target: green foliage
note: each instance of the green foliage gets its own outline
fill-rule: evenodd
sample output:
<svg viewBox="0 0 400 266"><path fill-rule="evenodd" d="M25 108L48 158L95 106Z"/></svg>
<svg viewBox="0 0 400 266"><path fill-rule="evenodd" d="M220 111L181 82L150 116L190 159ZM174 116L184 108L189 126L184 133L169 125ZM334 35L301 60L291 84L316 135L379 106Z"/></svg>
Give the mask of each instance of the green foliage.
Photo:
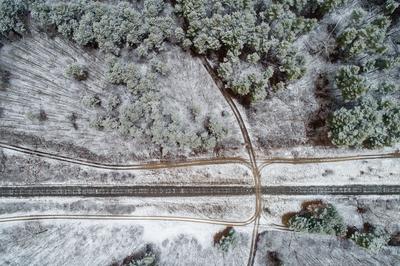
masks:
<svg viewBox="0 0 400 266"><path fill-rule="evenodd" d="M77 64L72 64L67 67L66 72L65 72L67 76L75 79L79 81L81 81L86 80L88 76L88 72L85 66L84 66Z"/></svg>
<svg viewBox="0 0 400 266"><path fill-rule="evenodd" d="M375 68L379 70L389 70L394 68L395 67L399 66L400 61L400 57L380 57L375 60Z"/></svg>
<svg viewBox="0 0 400 266"><path fill-rule="evenodd" d="M369 86L366 84L366 80L363 76L359 75L360 69L358 66L345 66L340 68L336 74L335 81L337 87L341 90L343 99L347 101L356 99L365 94L369 90Z"/></svg>
<svg viewBox="0 0 400 266"><path fill-rule="evenodd" d="M281 65L278 69L283 73L284 73L289 81L294 80L300 79L305 73L306 72L305 63L304 57L299 55L294 52L292 53L286 53L285 56L279 56L278 58L280 59Z"/></svg>
<svg viewBox="0 0 400 266"><path fill-rule="evenodd" d="M112 95L108 100L107 105L108 110L112 110L111 111L116 109L121 103L121 102L120 98L116 95Z"/></svg>
<svg viewBox="0 0 400 266"><path fill-rule="evenodd" d="M133 63L123 63L115 58L111 60L110 59L108 71L106 76L108 81L113 84L120 85L126 85L130 90L135 91L141 90L145 83L150 81L145 79Z"/></svg>
<svg viewBox="0 0 400 266"><path fill-rule="evenodd" d="M355 65L340 67L336 74L335 81L337 87L341 90L343 99L347 102L348 106L335 112L329 122L330 130L329 134L333 144L346 147L365 147L372 148L392 145L399 141L397 127L392 125L399 122L396 108L397 100L381 100L393 95L398 91L398 86L394 83L400 60L397 49L386 44L391 44L392 35L387 32L396 32L396 23L391 23L391 15L398 6L394 1L388 0L386 1L372 1L368 11L361 8L354 9L346 26L338 36L337 41L340 58L345 62L350 62Z"/></svg>
<svg viewBox="0 0 400 266"><path fill-rule="evenodd" d="M341 236L345 235L346 231L346 227L343 221L343 219L339 214L333 205L329 204L320 203L308 205L305 209L291 217L288 222L288 227L296 231L302 232L335 235Z"/></svg>
<svg viewBox="0 0 400 266"><path fill-rule="evenodd" d="M7 36L11 32L15 32L19 34L23 34L27 29L25 24L25 20L27 15L27 4L25 0L0 0L0 36Z"/></svg>
<svg viewBox="0 0 400 266"><path fill-rule="evenodd" d="M40 109L38 113L36 113L29 111L26 113L26 117L31 121L36 122L43 122L47 120L48 118L47 113L42 109Z"/></svg>
<svg viewBox="0 0 400 266"><path fill-rule="evenodd" d="M85 95L82 99L82 103L85 107L89 108L93 108L98 107L101 105L101 101L99 97L96 95Z"/></svg>
<svg viewBox="0 0 400 266"><path fill-rule="evenodd" d="M222 236L217 244L218 247L221 251L226 252L227 252L236 245L238 236L236 230L233 228L231 228L227 234Z"/></svg>
<svg viewBox="0 0 400 266"><path fill-rule="evenodd" d="M368 232L359 232L357 231L353 234L352 234L350 238L358 245L364 248L376 251L379 251L383 246L387 245L388 241L390 240L390 236L386 231L381 228L370 228L372 229Z"/></svg>
<svg viewBox="0 0 400 266"><path fill-rule="evenodd" d="M372 148L384 146L390 146L400 141L400 108L399 102L395 100L377 101L371 98L366 98L353 107L347 108L342 108L334 112L329 122L329 126L330 130L329 135L333 144L346 147L368 147Z"/></svg>
<svg viewBox="0 0 400 266"><path fill-rule="evenodd" d="M140 12L134 9L131 4L125 2L121 2L116 5L109 5L104 3L81 0L73 0L75 1L50 3L40 2L32 4L32 17L42 28L47 29L54 28L62 35L75 41L79 44L86 46L98 46L101 50L118 54L121 48L127 45L134 47L140 45L140 50L143 56L153 49L161 49L164 41L172 36L175 28L174 21L166 14L162 14L164 3L159 0L145 1L145 8Z"/></svg>
<svg viewBox="0 0 400 266"><path fill-rule="evenodd" d="M183 16L187 22L186 38L189 39L195 51L200 54L216 53L221 55L218 69L218 73L228 88L238 95L246 97L252 101L260 100L265 98L268 87L271 87L270 76L275 75L274 82L276 83L297 80L305 74L304 60L293 46L293 42L301 35L307 33L315 27L317 19L301 17L302 10L298 9L293 1L274 1L270 4L261 4L256 1L242 0L228 1L200 0L178 0L175 8L177 13ZM244 71L243 67L244 61L259 66L265 70L256 70ZM273 70L264 62L278 62ZM181 40L184 38L179 31Z"/></svg>
<svg viewBox="0 0 400 266"><path fill-rule="evenodd" d="M400 90L400 86L399 85L392 82L384 82L380 84L378 88L378 91L382 92L380 93L388 94L396 92Z"/></svg>
<svg viewBox="0 0 400 266"><path fill-rule="evenodd" d="M238 95L243 96L249 95L252 101L262 100L266 95L266 87L268 84L269 80L273 74L272 68L267 68L262 72L255 68L248 68L244 76L241 72L241 68L246 66L244 63L238 64L228 61L227 62L221 63L219 68L218 73L225 81L227 85L234 93Z"/></svg>
<svg viewBox="0 0 400 266"><path fill-rule="evenodd" d="M337 41L340 52L346 57L354 57L366 53L374 53L381 54L388 50L385 44L385 40L390 22L390 18L382 15L376 17L372 20L368 20L368 18L363 11L357 10L353 14L353 19L351 24L337 37Z"/></svg>
<svg viewBox="0 0 400 266"><path fill-rule="evenodd" d="M163 76L167 76L170 71L170 70L169 66L155 57L150 60L150 65L153 71Z"/></svg>
<svg viewBox="0 0 400 266"><path fill-rule="evenodd" d="M341 5L342 5L349 1L347 0L330 0L318 1L319 0L315 1L317 2L316 4L321 11L325 13L329 12L333 10Z"/></svg>
<svg viewBox="0 0 400 266"><path fill-rule="evenodd" d="M384 5L384 12L386 15L390 15L399 7L399 3L393 0L387 0Z"/></svg>
<svg viewBox="0 0 400 266"><path fill-rule="evenodd" d="M161 77L167 73L168 69L162 62L154 58L150 60L150 67L145 71L141 70L141 66L125 62L116 58L109 59L109 68L107 72L107 79L110 83L118 85L125 85L130 91L133 98L128 103L121 106L117 112L110 112L111 115L98 117L93 124L97 128L107 130L118 130L122 135L132 137L143 141L147 141L158 147L163 155L176 153L177 150L184 150L189 149L193 151L200 151L213 149L227 136L228 130L221 123L222 119L218 116L208 116L202 122L195 116L196 122L204 125L203 130L193 130L186 120L169 108L161 98L159 89L156 84L156 79ZM119 99L115 99L116 103L107 108L110 111L115 109L119 104ZM154 72L161 74L158 77Z"/></svg>
<svg viewBox="0 0 400 266"><path fill-rule="evenodd" d="M129 262L128 266L155 266L156 264L156 257L154 253L152 252L146 252L144 256L143 257L138 259L134 259L130 262Z"/></svg>

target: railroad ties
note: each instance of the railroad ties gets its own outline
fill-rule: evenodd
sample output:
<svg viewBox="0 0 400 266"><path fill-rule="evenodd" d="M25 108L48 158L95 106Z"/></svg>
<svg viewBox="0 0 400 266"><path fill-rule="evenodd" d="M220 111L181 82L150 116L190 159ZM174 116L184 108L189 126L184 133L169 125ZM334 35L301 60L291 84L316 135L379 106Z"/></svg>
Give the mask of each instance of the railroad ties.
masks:
<svg viewBox="0 0 400 266"><path fill-rule="evenodd" d="M0 197L185 197L208 196L238 196L255 195L255 188L247 186L13 186L0 187ZM400 185L348 185L344 186L268 186L262 187L261 191L263 195L356 195L400 195Z"/></svg>
<svg viewBox="0 0 400 266"><path fill-rule="evenodd" d="M400 194L400 185L347 185L343 186L277 186L263 187L263 194L274 195L396 195Z"/></svg>
<svg viewBox="0 0 400 266"><path fill-rule="evenodd" d="M16 186L14 187L0 187L0 197L41 197L45 196L50 197L72 197L76 196L81 197L159 197L175 197L208 196L253 195L255 190L251 187L231 186L204 186L200 187L186 186L121 186L33 186L29 187L25 186Z"/></svg>

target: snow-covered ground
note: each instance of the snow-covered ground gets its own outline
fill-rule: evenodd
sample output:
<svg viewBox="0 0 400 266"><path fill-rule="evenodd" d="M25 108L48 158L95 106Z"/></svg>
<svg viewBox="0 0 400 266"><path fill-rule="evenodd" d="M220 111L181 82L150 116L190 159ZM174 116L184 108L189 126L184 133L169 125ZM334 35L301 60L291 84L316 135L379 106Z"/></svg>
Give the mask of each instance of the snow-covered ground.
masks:
<svg viewBox="0 0 400 266"><path fill-rule="evenodd" d="M391 153L400 151L400 144L395 145L392 147L386 147L378 149L373 149L351 148L341 148L330 146L318 146L310 145L304 144L306 145L294 145L290 147L284 148L272 148L267 151L269 152L258 152L259 160L277 157L284 158L305 158L336 157L355 156L383 154Z"/></svg>
<svg viewBox="0 0 400 266"><path fill-rule="evenodd" d="M114 131L100 131L88 126L90 121L95 119L101 107L91 109L83 106L81 100L84 95L97 95L104 104L112 96L118 96L123 104L131 98L130 90L109 84L106 80L107 65L104 53L81 48L69 41L57 37L53 38L33 31L32 36L4 45L0 51L0 67L10 73L7 89L0 91L1 128L0 133L1 141L16 144L63 155L108 162L132 162L157 158L158 148L140 138L124 137ZM160 96L190 127L194 131L204 127L204 121L207 116L224 114L219 122L231 132L222 141L224 148L217 151L209 150L200 155L187 150L173 156L198 157L246 155L241 134L235 119L227 103L198 58L194 58L175 47L169 47L168 51L159 58L171 68L170 76L158 81L157 86L160 86ZM73 63L85 64L89 70L88 80L78 82L64 76L66 67ZM29 114L38 114L42 110L46 115L46 119L39 121L29 119ZM196 120L191 119L192 108L196 109Z"/></svg>
<svg viewBox="0 0 400 266"><path fill-rule="evenodd" d="M147 216L145 217L154 216L178 217L221 220L229 222L244 222L252 218L255 212L255 200L254 196L225 196L223 197L169 197L159 198L143 197L137 198L133 197L107 198L82 198L74 197L64 198L54 197L20 198L0 198L0 218L23 215L112 215Z"/></svg>
<svg viewBox="0 0 400 266"><path fill-rule="evenodd" d="M40 222L24 222L0 224L0 265L24 266L71 265L110 265L114 262L120 262L127 256L144 249L146 245L151 245L159 260L159 265L196 265L200 266L207 265L246 265L249 253L252 225L241 227L235 227L239 234L238 244L231 250L226 253L221 252L218 248L213 246L213 238L214 234L224 229L224 226L183 222L142 221L42 221Z"/></svg>
<svg viewBox="0 0 400 266"><path fill-rule="evenodd" d="M355 184L359 184L364 185L369 184L390 185L388 184L397 185L400 183L400 166L399 159L378 159L374 160L368 160L337 162L301 164L297 165L285 164L274 164L265 166L262 171L262 181L263 185L271 186L278 185L338 185Z"/></svg>
<svg viewBox="0 0 400 266"><path fill-rule="evenodd" d="M263 196L263 213L260 230L260 234L256 256L255 265L274 265L268 259L268 252L276 252L278 258L282 261L283 265L327 265L331 266L342 265L362 266L367 265L399 265L400 261L400 249L397 247L387 246L379 251L370 251L358 246L351 241L331 236L316 234L276 231L269 231L263 224L282 224L281 217L286 213L299 211L301 207L301 203L305 201L320 199L335 206L347 225L362 228L363 223L369 223L376 226L381 226L391 234L393 234L400 231L400 196L323 196Z"/></svg>
<svg viewBox="0 0 400 266"><path fill-rule="evenodd" d="M320 199L335 206L340 214L344 219L345 223L349 225L353 225L361 228L364 223L369 223L373 225L378 225L384 227L388 232L393 233L400 231L400 197L396 195L392 196L290 196L284 195L286 196L263 196L263 220L271 223L282 224L282 216L286 213L299 211L301 208L301 202ZM361 213L358 208L363 209Z"/></svg>
<svg viewBox="0 0 400 266"><path fill-rule="evenodd" d="M59 162L54 160L27 155L9 150L0 148L0 184L7 185L51 184L114 185L188 185L239 185L252 186L254 182L251 172L247 167L237 164L198 166L151 170L120 170L116 171L97 169L91 167L75 165L68 163Z"/></svg>
<svg viewBox="0 0 400 266"><path fill-rule="evenodd" d="M399 265L400 261L400 249L397 247L385 247L378 252L372 252L358 246L351 241L347 240L340 240L333 236L328 236L312 234L272 231L266 231L260 235L257 254L256 253L255 265L259 266L264 265L277 265L268 260L268 252L276 252L278 257L284 265L295 266L301 265L306 266L324 265L325 266L363 266L367 265L382 266L392 266Z"/></svg>

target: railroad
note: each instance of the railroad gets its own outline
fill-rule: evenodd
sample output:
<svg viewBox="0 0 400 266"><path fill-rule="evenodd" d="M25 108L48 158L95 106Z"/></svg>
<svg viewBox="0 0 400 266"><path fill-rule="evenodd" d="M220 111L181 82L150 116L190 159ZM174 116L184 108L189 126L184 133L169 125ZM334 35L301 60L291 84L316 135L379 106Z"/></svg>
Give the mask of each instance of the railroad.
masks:
<svg viewBox="0 0 400 266"><path fill-rule="evenodd" d="M0 197L188 197L211 196L237 196L256 195L255 187L237 186L152 186L78 186L6 186L0 187ZM400 185L348 185L344 186L270 186L260 188L263 195L361 195L400 195Z"/></svg>

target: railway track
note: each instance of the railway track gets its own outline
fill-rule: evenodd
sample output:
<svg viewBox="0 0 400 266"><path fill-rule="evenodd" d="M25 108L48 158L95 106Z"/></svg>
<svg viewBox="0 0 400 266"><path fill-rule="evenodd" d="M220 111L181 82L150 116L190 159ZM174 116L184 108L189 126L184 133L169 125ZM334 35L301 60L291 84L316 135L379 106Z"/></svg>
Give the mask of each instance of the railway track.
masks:
<svg viewBox="0 0 400 266"><path fill-rule="evenodd" d="M237 196L256 195L256 189L253 187L239 186L188 186L183 187L173 186L157 186L153 187L149 186L78 186L6 186L0 187L0 197L188 197L211 196ZM264 195L365 195L400 195L400 185L349 185L345 186L276 186L262 187L260 192Z"/></svg>
<svg viewBox="0 0 400 266"><path fill-rule="evenodd" d="M189 187L167 186L169 187L158 186L154 187L150 186L35 186L31 187L23 186L18 186L16 187L0 187L0 197L41 197L45 196L70 197L148 197L187 197L210 196L252 195L255 190L251 187L210 186L208 187Z"/></svg>
<svg viewBox="0 0 400 266"><path fill-rule="evenodd" d="M212 65L205 57L201 57L204 66L221 92L232 111L240 128L249 158L232 157L188 160L180 161L153 161L145 163L129 164L110 164L73 158L0 142L0 148L8 149L14 151L58 161L101 169L125 171L146 169L151 170L155 169L226 164L240 164L251 169L254 179L254 186L250 187L240 186L205 186L201 187L189 186L182 187L174 186L70 186L6 186L0 187L0 197L26 198L31 197L126 197L179 197L255 195L255 214L245 221L226 221L210 219L201 219L184 217L146 216L84 215L31 215L0 218L0 222L23 221L53 219L79 219L102 220L152 220L181 221L240 226L246 226L253 223L253 230L248 265L252 266L257 248L257 239L262 211L262 195L311 195L315 196L322 195L400 195L400 185L359 185L337 186L273 186L261 187L260 171L265 167L271 164L299 164L333 162L374 159L400 158L399 152L385 154L361 155L338 157L306 158L264 158L257 162L255 154L246 125L237 106L224 87ZM288 230L277 225L268 225L277 230Z"/></svg>
<svg viewBox="0 0 400 266"><path fill-rule="evenodd" d="M271 186L262 188L262 193L265 195L330 195L400 195L400 185L347 185L343 186Z"/></svg>

